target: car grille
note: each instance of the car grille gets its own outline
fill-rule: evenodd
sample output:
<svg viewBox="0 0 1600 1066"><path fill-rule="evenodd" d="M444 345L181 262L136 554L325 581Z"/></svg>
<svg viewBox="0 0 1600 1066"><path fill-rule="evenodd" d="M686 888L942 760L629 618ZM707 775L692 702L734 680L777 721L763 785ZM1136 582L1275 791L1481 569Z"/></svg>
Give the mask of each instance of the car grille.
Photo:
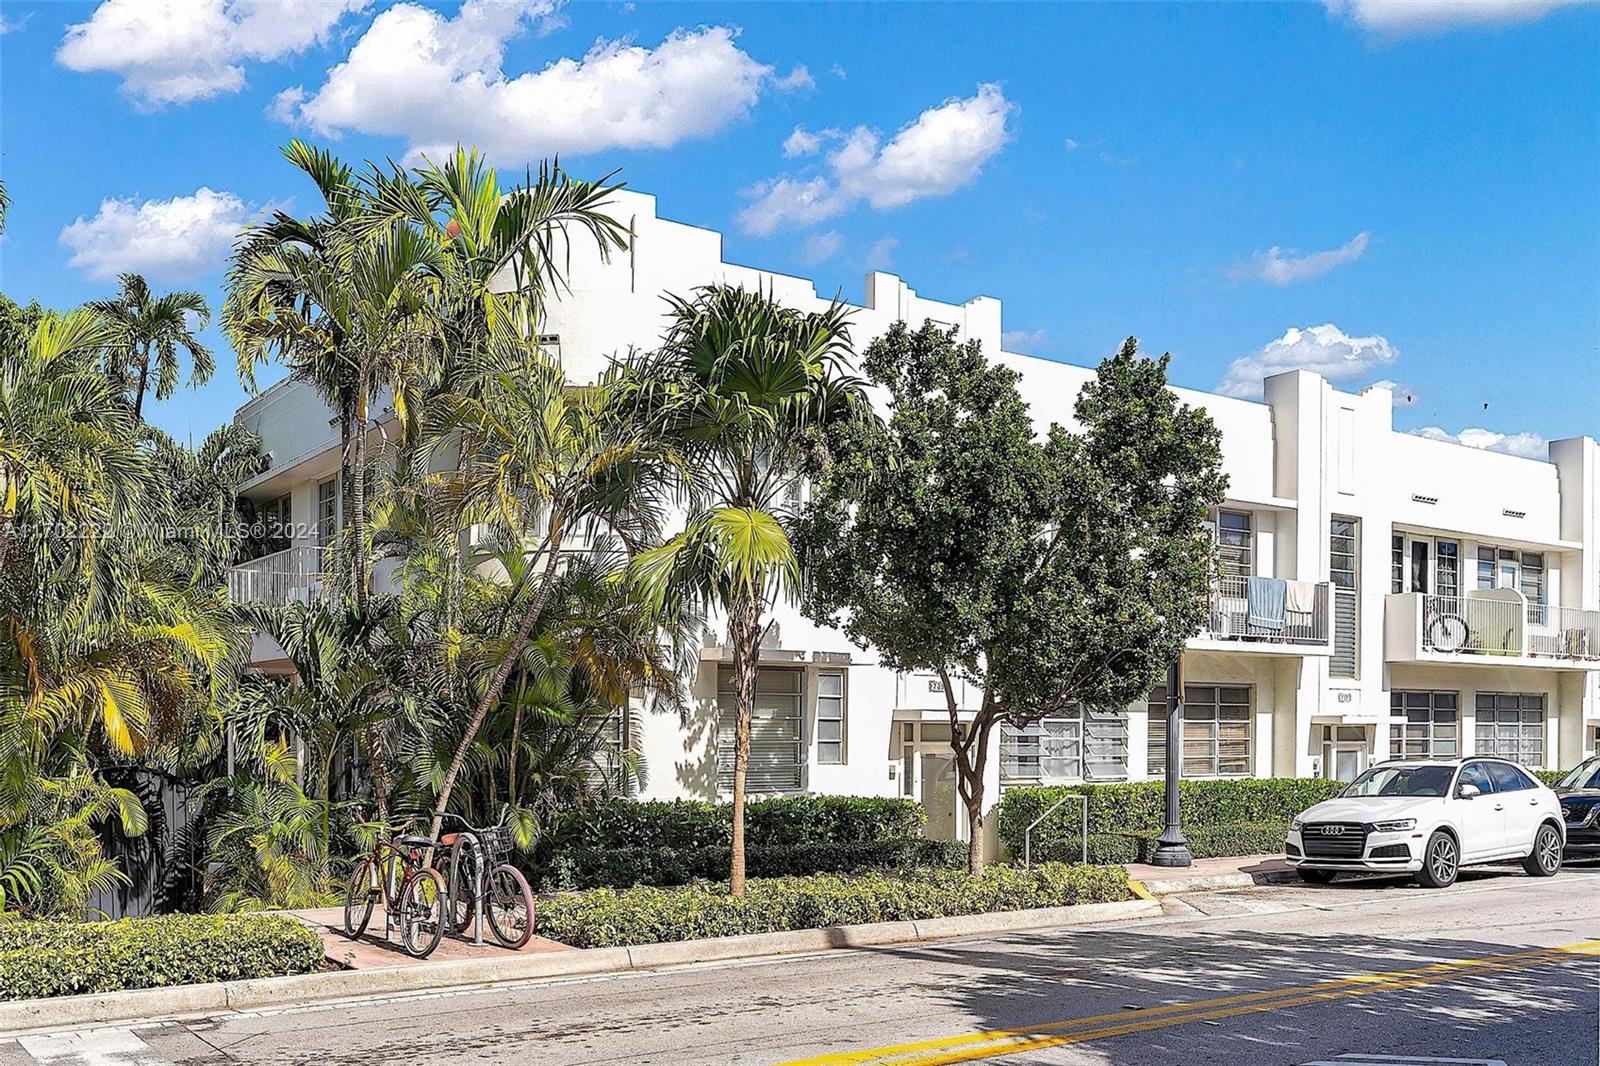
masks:
<svg viewBox="0 0 1600 1066"><path fill-rule="evenodd" d="M1564 819L1569 825L1582 826L1589 820L1594 809L1593 805L1568 803L1562 805Z"/></svg>
<svg viewBox="0 0 1600 1066"><path fill-rule="evenodd" d="M1365 824L1346 822L1308 823L1302 827L1301 836L1307 858L1360 858L1364 854L1367 831Z"/></svg>

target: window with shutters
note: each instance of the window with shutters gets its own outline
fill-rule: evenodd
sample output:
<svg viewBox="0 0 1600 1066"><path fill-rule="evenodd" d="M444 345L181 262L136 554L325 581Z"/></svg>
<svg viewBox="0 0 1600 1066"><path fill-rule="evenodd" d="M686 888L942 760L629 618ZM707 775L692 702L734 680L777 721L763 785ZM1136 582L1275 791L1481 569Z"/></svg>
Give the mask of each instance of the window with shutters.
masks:
<svg viewBox="0 0 1600 1066"><path fill-rule="evenodd" d="M1125 709L1086 711L1075 705L1068 712L1021 726L1001 723L1001 778L1010 782L1068 783L1086 781L1124 780L1127 776L1128 746L1128 717Z"/></svg>
<svg viewBox="0 0 1600 1066"><path fill-rule="evenodd" d="M1329 666L1330 677L1355 678L1357 671L1358 623L1358 524L1356 519L1334 516L1330 521L1329 545L1330 549L1330 578L1333 588L1333 652ZM1403 548L1399 562L1403 570Z"/></svg>
<svg viewBox="0 0 1600 1066"><path fill-rule="evenodd" d="M635 790L634 760L630 756L634 746L634 725L630 711L624 707L616 709L596 725L595 732L598 743L594 752L591 779L597 786L614 795L631 796Z"/></svg>
<svg viewBox="0 0 1600 1066"><path fill-rule="evenodd" d="M1248 776L1252 773L1253 691L1246 686L1186 685L1184 689L1180 775L1187 778ZM1151 693L1148 703L1149 722L1148 773L1152 776L1164 776L1166 761L1166 688L1160 685Z"/></svg>
<svg viewBox="0 0 1600 1066"><path fill-rule="evenodd" d="M747 766L746 791L752 793L794 791L802 787L804 759L802 720L803 671L793 669L761 666L757 672L756 693L751 717L749 758ZM718 740L718 788L731 793L733 782L736 714L736 703L732 668L721 666L718 675L719 735Z"/></svg>
<svg viewBox="0 0 1600 1066"><path fill-rule="evenodd" d="M1458 693L1446 691L1392 691L1391 696L1391 756L1395 758L1424 759L1453 759L1460 755L1459 710Z"/></svg>
<svg viewBox="0 0 1600 1066"><path fill-rule="evenodd" d="M1528 694L1479 692L1475 698L1475 754L1499 756L1535 768L1542 768L1545 764L1545 694Z"/></svg>
<svg viewBox="0 0 1600 1066"><path fill-rule="evenodd" d="M816 744L818 764L842 764L845 760L846 718L845 673L837 671L822 671L817 677Z"/></svg>

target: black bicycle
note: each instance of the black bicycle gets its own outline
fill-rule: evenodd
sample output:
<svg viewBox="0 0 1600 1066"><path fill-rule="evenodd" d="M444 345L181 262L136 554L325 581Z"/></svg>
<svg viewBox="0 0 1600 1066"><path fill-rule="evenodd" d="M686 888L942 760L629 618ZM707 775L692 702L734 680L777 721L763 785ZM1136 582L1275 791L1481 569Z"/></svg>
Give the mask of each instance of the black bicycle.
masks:
<svg viewBox="0 0 1600 1066"><path fill-rule="evenodd" d="M528 943L533 933L535 907L532 891L522 873L507 860L515 848L514 832L509 824L509 807L503 807L497 824L486 827L473 827L459 816L448 813L444 816L464 826L459 832L443 834L440 840L442 851L434 863L446 880L453 930L459 935L475 928L477 942L482 944L484 927L501 946L517 950Z"/></svg>

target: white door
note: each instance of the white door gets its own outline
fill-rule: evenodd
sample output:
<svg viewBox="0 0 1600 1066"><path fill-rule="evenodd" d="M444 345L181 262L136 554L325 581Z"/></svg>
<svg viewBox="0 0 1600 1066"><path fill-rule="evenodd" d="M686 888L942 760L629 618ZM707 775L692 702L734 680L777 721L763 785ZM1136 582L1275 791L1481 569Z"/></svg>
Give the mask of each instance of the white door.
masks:
<svg viewBox="0 0 1600 1066"><path fill-rule="evenodd" d="M961 820L957 816L958 797L954 754L950 752L940 753L923 752L921 756L921 797L926 815L926 835L933 840L959 840Z"/></svg>
<svg viewBox="0 0 1600 1066"><path fill-rule="evenodd" d="M1462 834L1462 862L1467 863L1500 853L1506 849L1506 811L1503 797L1495 792L1493 783L1483 763L1471 762L1464 766L1458 776L1454 794L1450 802L1455 820ZM1461 796L1462 787L1471 784L1480 790L1479 795L1469 798Z"/></svg>
<svg viewBox="0 0 1600 1066"><path fill-rule="evenodd" d="M1365 752L1365 748L1339 747L1335 750L1333 762L1333 779L1345 782L1351 782L1361 773Z"/></svg>
<svg viewBox="0 0 1600 1066"><path fill-rule="evenodd" d="M1544 816L1537 790L1527 787L1527 782L1508 764L1491 762L1486 765L1497 786L1497 797L1504 807L1506 819L1506 847L1520 853L1531 853L1535 836Z"/></svg>

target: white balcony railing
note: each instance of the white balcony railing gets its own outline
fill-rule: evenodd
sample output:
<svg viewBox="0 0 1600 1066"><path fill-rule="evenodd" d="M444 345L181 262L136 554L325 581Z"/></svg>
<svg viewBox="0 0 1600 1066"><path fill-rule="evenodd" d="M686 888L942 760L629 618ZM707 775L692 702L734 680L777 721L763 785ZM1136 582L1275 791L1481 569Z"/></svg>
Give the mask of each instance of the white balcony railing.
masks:
<svg viewBox="0 0 1600 1066"><path fill-rule="evenodd" d="M1527 654L1574 660L1600 661L1600 611L1594 611L1530 603L1527 607L1525 632Z"/></svg>
<svg viewBox="0 0 1600 1066"><path fill-rule="evenodd" d="M1276 596L1269 596L1252 610L1248 577L1230 576L1218 579L1213 589L1207 628L1201 637L1211 640L1327 646L1329 639L1330 584L1326 582L1312 583L1284 582L1281 612Z"/></svg>
<svg viewBox="0 0 1600 1066"><path fill-rule="evenodd" d="M1481 657L1488 662L1497 659L1532 659L1568 662L1600 662L1600 612L1531 603L1515 589L1484 589L1453 595L1407 593L1389 595L1385 621L1389 660L1398 661L1445 657Z"/></svg>
<svg viewBox="0 0 1600 1066"><path fill-rule="evenodd" d="M332 585L323 574L324 548L311 545L299 545L232 567L229 573L229 593L234 602L279 605L294 602L308 604L320 600Z"/></svg>

